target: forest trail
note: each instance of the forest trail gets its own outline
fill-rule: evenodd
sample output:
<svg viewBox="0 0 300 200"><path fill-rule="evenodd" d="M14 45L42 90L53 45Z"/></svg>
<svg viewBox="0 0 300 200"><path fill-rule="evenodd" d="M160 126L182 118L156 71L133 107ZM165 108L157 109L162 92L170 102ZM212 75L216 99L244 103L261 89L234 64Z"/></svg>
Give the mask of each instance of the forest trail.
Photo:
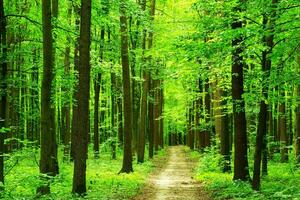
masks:
<svg viewBox="0 0 300 200"><path fill-rule="evenodd" d="M132 199L135 200L206 200L211 199L208 194L205 193L201 184L192 178L192 171L195 166L195 162L188 157L183 146L168 147L168 156L165 163L154 173L150 176L147 185L144 187L139 196Z"/></svg>

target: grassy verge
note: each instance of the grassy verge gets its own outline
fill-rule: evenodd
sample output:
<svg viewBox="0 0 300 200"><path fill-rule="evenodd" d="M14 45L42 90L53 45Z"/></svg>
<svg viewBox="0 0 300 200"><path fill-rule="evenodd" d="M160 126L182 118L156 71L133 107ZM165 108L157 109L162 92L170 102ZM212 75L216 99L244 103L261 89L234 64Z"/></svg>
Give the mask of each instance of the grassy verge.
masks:
<svg viewBox="0 0 300 200"><path fill-rule="evenodd" d="M130 174L124 174L118 175L119 170L121 169L122 161L122 157L121 152L118 152L117 160L112 160L109 153L101 153L100 159L95 160L91 153L87 162L87 183L88 193L85 199L116 200L124 200L136 195L140 188L145 182L149 174L154 168L153 161L148 160L143 164L137 164L134 160L134 173ZM35 199L36 188L40 185L38 162L39 158L38 157L39 153L38 150L34 151L31 149L24 149L14 155L14 158L10 159L6 162L7 169L6 167L7 174L5 178L5 191L0 195L4 199ZM63 163L60 159L60 174L51 181L51 195L43 197L43 199L78 199L71 194L73 170L73 163ZM162 158L165 153L163 150L157 157L158 159ZM58 156L62 159L62 154Z"/></svg>
<svg viewBox="0 0 300 200"><path fill-rule="evenodd" d="M252 190L250 183L246 183L239 181L232 181L233 173L221 173L220 161L221 159L217 152L212 151L201 154L197 152L191 152L191 156L199 159L199 163L195 175L196 179L204 183L205 188L211 195L215 199L248 199L254 200L277 199L300 199L300 170L295 170L293 163L281 163L269 162L269 175L263 178L262 181L261 191L257 192ZM250 172L252 172L252 166L254 162L250 161Z"/></svg>

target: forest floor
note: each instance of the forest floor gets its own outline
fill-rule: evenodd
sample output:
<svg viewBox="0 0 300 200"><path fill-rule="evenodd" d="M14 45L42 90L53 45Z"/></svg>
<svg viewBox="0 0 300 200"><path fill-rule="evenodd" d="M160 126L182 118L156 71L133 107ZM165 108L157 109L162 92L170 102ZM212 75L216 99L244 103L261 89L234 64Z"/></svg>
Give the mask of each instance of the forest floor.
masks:
<svg viewBox="0 0 300 200"><path fill-rule="evenodd" d="M167 151L167 158L165 163L158 163L157 170L151 174L147 183L142 189L137 197L133 198L133 200L206 200L211 199L208 194L204 191L203 186L201 183L193 179L193 171L197 164L196 160L190 158L184 146L175 146L173 147L169 147Z"/></svg>

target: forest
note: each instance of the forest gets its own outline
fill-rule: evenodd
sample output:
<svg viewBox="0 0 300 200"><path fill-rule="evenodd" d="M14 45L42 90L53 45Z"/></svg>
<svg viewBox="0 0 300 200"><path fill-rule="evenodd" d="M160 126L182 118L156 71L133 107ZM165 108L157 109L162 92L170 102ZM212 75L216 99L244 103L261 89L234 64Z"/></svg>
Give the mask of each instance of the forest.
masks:
<svg viewBox="0 0 300 200"><path fill-rule="evenodd" d="M296 0L40 0L0 0L0 199L59 199L144 200L271 199L300 199L300 2Z"/></svg>

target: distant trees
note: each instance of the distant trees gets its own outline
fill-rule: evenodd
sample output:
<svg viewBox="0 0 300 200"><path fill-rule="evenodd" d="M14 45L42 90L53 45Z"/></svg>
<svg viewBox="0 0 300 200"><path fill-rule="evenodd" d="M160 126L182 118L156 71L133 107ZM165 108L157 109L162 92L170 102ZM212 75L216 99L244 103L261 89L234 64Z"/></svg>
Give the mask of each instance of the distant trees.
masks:
<svg viewBox="0 0 300 200"><path fill-rule="evenodd" d="M298 72L296 55L299 45L297 33L299 22L296 12L299 7L295 0L285 1L272 0L259 2L255 1L246 1L212 2L204 0L199 0L193 6L197 13L199 18L196 28L199 31L195 34L187 34L180 39L186 38L188 42L177 41L183 50L182 60L187 58L198 65L197 69L189 69L198 75L184 74L184 78L192 80L182 80L183 84L190 89L187 93L191 96L185 101L188 108L186 132L188 139L193 133L193 124L196 124L196 147L198 143L197 135L200 131L200 138L205 138L206 126L212 126L211 134L213 147L217 147L222 155L223 171L226 172L230 171L231 147L234 143L234 180L250 181L248 158L248 152L254 152L254 166L252 188L259 191L261 177L268 175L268 158L277 161L273 155L278 154L281 162L289 162L291 149L295 146L297 161L298 149L298 104L299 96L296 87L298 86L299 76L294 74ZM205 97L204 91L209 91L212 101L210 114L212 119L205 121L205 103L200 103L200 113L194 112L191 104L197 100L198 96ZM198 86L193 83L199 77L203 82L209 79L209 85L203 86L198 91ZM232 99L227 95L230 91L232 95ZM190 138L188 145L193 146Z"/></svg>

